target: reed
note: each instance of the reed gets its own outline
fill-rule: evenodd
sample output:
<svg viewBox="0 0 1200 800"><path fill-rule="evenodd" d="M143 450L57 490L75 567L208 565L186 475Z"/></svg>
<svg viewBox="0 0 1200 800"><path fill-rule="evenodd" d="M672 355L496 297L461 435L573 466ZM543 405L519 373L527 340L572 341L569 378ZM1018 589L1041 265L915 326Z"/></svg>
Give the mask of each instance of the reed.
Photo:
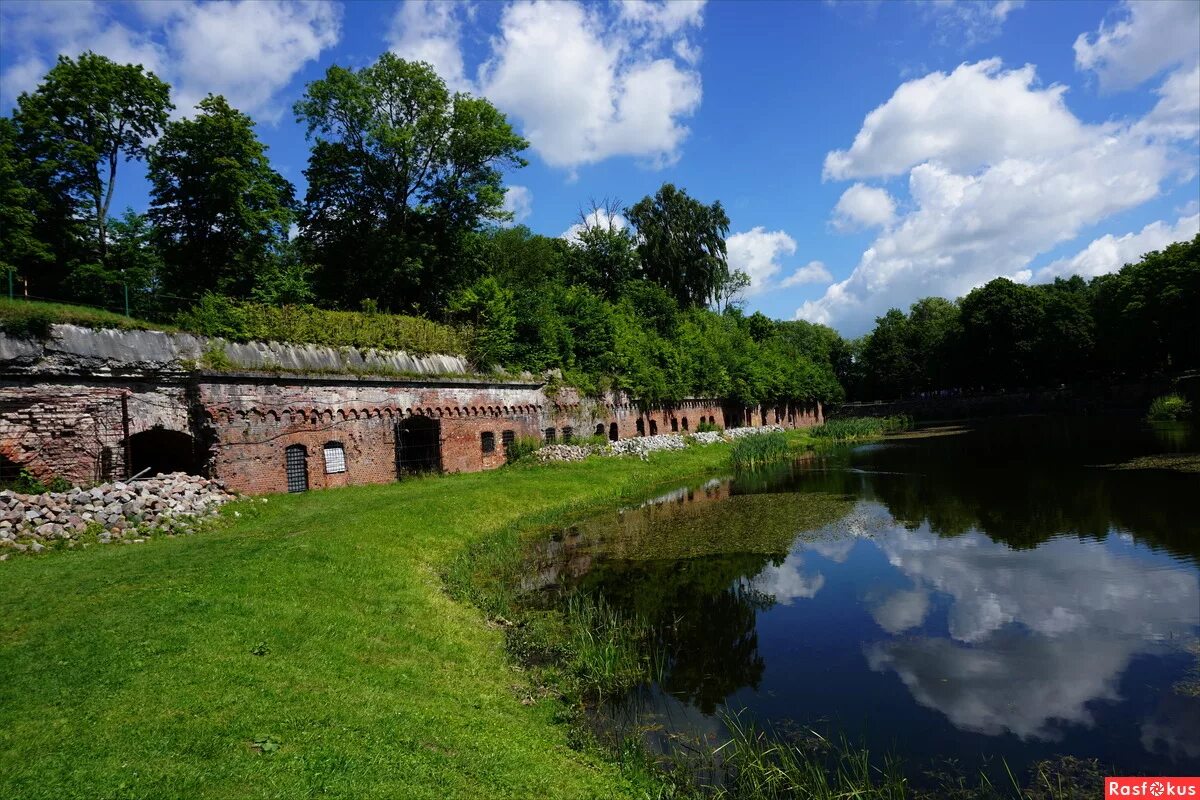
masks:
<svg viewBox="0 0 1200 800"><path fill-rule="evenodd" d="M1190 417L1192 410L1191 403L1178 394L1169 394L1153 398L1146 419L1153 421L1174 421Z"/></svg>
<svg viewBox="0 0 1200 800"><path fill-rule="evenodd" d="M811 430L811 435L816 438L838 441L847 441L879 437L888 433L906 430L912 427L913 422L910 417L901 415L885 417L863 417L835 418Z"/></svg>
<svg viewBox="0 0 1200 800"><path fill-rule="evenodd" d="M789 441L785 433L776 431L762 434L746 436L738 439L733 443L730 456L732 465L735 470L742 471L750 470L787 459L790 455Z"/></svg>

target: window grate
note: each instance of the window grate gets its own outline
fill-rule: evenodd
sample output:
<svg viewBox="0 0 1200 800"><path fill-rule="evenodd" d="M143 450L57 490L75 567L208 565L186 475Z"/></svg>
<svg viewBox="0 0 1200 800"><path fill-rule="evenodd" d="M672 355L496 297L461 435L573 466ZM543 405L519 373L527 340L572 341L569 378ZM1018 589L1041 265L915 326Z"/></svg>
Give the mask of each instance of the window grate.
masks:
<svg viewBox="0 0 1200 800"><path fill-rule="evenodd" d="M327 474L343 473L347 471L344 447L340 442L329 442L324 447L325 470Z"/></svg>
<svg viewBox="0 0 1200 800"><path fill-rule="evenodd" d="M306 451L304 445L291 445L285 449L285 460L288 492L302 492L308 490L307 461Z"/></svg>
<svg viewBox="0 0 1200 800"><path fill-rule="evenodd" d="M495 436L494 432L489 431L481 433L481 448L483 453L493 453L495 450Z"/></svg>
<svg viewBox="0 0 1200 800"><path fill-rule="evenodd" d="M562 430L562 439L563 443L569 443L573 441L574 434L572 427L564 427Z"/></svg>
<svg viewBox="0 0 1200 800"><path fill-rule="evenodd" d="M502 433L502 443L506 452L515 440L515 432L512 430L504 430Z"/></svg>
<svg viewBox="0 0 1200 800"><path fill-rule="evenodd" d="M546 428L544 432L545 441L548 443L554 443L556 440L556 429L552 427L550 428Z"/></svg>

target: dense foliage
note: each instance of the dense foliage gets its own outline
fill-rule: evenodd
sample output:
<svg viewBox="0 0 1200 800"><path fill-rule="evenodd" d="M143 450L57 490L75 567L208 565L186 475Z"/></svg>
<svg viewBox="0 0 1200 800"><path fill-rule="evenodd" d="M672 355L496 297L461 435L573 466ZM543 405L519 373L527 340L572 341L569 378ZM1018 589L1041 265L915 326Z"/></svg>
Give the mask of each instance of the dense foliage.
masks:
<svg viewBox="0 0 1200 800"><path fill-rule="evenodd" d="M1157 375L1170 375L1200 368L1200 236L1145 255L1141 261L1089 281L1077 276L1047 284L1024 285L999 277L952 303L940 298L925 298L912 305L908 314L894 308L878 319L872 332L848 346L855 357L839 365L839 375L852 397L889 399L942 390L1006 390L1079 384L1098 380L1131 379Z"/></svg>
<svg viewBox="0 0 1200 800"><path fill-rule="evenodd" d="M946 389L1007 389L1200 368L1198 242L1176 244L1112 275L1029 287L999 278L954 302L932 297L882 316L871 334L849 342L825 326L743 314L739 298L750 280L727 262L728 218L720 202L705 203L670 183L630 206L594 205L565 238L551 238L514 226L504 208L504 173L523 166L526 143L488 100L450 91L430 66L385 54L360 70L332 66L293 106L312 141L304 200L273 167L250 117L212 94L185 118L169 121L170 87L148 71L87 52L76 59L61 57L35 91L21 95L11 116L0 118L0 266L25 298L86 304L150 321L236 339L269 338L347 346L466 352L480 369L561 371L564 381L591 393L620 388L650 404L700 395L726 397L749 405L853 396L887 398ZM119 163L144 159L150 186L146 214L109 212ZM63 311L4 312L8 328L36 334Z"/></svg>

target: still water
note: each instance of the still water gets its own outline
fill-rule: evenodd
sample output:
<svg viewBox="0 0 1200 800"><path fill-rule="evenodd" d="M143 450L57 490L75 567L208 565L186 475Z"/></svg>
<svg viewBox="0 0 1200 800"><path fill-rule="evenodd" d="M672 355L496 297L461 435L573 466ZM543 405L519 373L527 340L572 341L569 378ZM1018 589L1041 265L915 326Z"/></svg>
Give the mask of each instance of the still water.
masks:
<svg viewBox="0 0 1200 800"><path fill-rule="evenodd" d="M561 590L591 592L658 625L670 654L662 680L604 709L611 725L649 727L662 742L669 733L722 737L725 713L740 712L762 725L811 727L902 758L914 774L951 758L966 772L995 771L1002 760L1017 773L1040 759L1069 755L1099 759L1106 768L1132 774L1200 774L1200 473L1113 467L1144 455L1196 451L1195 433L1179 428L1153 428L1130 420L1021 418L925 431L812 457L768 471L681 487L641 506L583 521L537 546L526 588L552 595Z"/></svg>

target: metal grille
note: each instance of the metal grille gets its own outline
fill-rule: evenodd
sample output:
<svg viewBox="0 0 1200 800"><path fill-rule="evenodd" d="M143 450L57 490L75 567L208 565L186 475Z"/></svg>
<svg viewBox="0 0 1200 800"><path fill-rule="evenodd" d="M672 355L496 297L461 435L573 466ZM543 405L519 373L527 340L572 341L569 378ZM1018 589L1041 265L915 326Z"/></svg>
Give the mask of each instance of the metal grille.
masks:
<svg viewBox="0 0 1200 800"><path fill-rule="evenodd" d="M564 427L562 430L562 441L565 443L572 443L574 434L572 427Z"/></svg>
<svg viewBox="0 0 1200 800"><path fill-rule="evenodd" d="M346 464L344 446L339 442L329 442L324 447L324 453L326 473L329 474L342 473L346 472Z"/></svg>
<svg viewBox="0 0 1200 800"><path fill-rule="evenodd" d="M285 453L287 488L289 492L302 492L308 490L307 461L306 451L304 445L291 445L286 448Z"/></svg>
<svg viewBox="0 0 1200 800"><path fill-rule="evenodd" d="M506 452L515 439L515 432L512 430L504 430L502 433L502 444Z"/></svg>
<svg viewBox="0 0 1200 800"><path fill-rule="evenodd" d="M556 440L556 429L552 427L550 428L546 428L544 432L544 438L547 443L554 443Z"/></svg>
<svg viewBox="0 0 1200 800"><path fill-rule="evenodd" d="M495 433L490 431L481 433L481 447L483 453L491 453L495 451Z"/></svg>

